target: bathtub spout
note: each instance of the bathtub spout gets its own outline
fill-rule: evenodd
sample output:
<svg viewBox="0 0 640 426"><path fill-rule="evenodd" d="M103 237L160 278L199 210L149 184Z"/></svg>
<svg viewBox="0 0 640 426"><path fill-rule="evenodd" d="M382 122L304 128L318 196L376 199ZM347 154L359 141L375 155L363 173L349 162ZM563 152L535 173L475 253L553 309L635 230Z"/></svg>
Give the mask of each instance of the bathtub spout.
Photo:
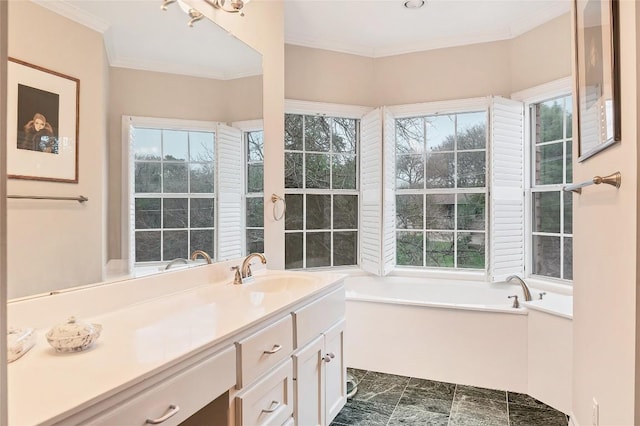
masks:
<svg viewBox="0 0 640 426"><path fill-rule="evenodd" d="M520 285L523 291L525 301L531 301L532 297L529 289L527 285L523 279L516 275L511 275L506 278L505 282L509 282L513 280L517 281Z"/></svg>

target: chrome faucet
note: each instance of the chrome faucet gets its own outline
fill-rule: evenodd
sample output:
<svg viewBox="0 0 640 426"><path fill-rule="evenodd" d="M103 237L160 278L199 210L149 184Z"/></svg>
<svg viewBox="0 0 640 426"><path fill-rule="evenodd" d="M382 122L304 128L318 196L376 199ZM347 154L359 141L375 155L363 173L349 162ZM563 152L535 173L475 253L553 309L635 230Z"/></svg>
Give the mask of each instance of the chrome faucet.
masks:
<svg viewBox="0 0 640 426"><path fill-rule="evenodd" d="M267 263L265 256L261 253L251 253L245 258L243 262L240 270L242 279L248 278L252 276L250 265L251 261L254 257L258 257L263 265Z"/></svg>
<svg viewBox="0 0 640 426"><path fill-rule="evenodd" d="M183 258L177 258L168 263L164 269L164 270L168 270L169 269L174 265L178 263L181 263L188 264L188 260Z"/></svg>
<svg viewBox="0 0 640 426"><path fill-rule="evenodd" d="M521 278L517 275L511 275L511 276L506 277L505 282L509 282L513 280L517 281L520 285L523 291L525 301L531 301L532 297L529 289L527 285L522 278Z"/></svg>
<svg viewBox="0 0 640 426"><path fill-rule="evenodd" d="M208 265L212 263L212 260L209 255L205 252L201 250L196 250L192 253L191 258L191 260L195 260L199 257L201 257L205 259Z"/></svg>

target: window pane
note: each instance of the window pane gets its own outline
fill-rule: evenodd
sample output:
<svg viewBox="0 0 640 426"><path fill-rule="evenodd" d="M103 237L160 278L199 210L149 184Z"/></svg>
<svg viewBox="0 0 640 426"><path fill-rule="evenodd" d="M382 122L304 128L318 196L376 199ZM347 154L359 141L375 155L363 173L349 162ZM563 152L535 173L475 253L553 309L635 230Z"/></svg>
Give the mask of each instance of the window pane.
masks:
<svg viewBox="0 0 640 426"><path fill-rule="evenodd" d="M188 228L188 217L187 213L188 207L188 198L165 198L163 201L163 228Z"/></svg>
<svg viewBox="0 0 640 426"><path fill-rule="evenodd" d="M190 215L191 223L191 228L199 228L214 227L215 222L214 217L215 213L214 198L191 198L191 205Z"/></svg>
<svg viewBox="0 0 640 426"><path fill-rule="evenodd" d="M248 229L246 232L246 249L247 253L264 253L264 231L261 229Z"/></svg>
<svg viewBox="0 0 640 426"><path fill-rule="evenodd" d="M484 269L485 263L485 233L477 233L459 232L457 238L457 266L460 268L467 268Z"/></svg>
<svg viewBox="0 0 640 426"><path fill-rule="evenodd" d="M334 240L333 249L333 266L353 265L357 264L357 232L335 232L333 235Z"/></svg>
<svg viewBox="0 0 640 426"><path fill-rule="evenodd" d="M455 195L451 194L437 194L433 195L426 195L426 229L442 229L453 230L455 225L454 221L455 209Z"/></svg>
<svg viewBox="0 0 640 426"><path fill-rule="evenodd" d="M246 227L264 227L264 203L263 198L259 197L247 197L246 200ZM286 212L287 216L289 216L289 211Z"/></svg>
<svg viewBox="0 0 640 426"><path fill-rule="evenodd" d="M285 198L287 209L285 216L285 230L299 230L303 229L303 195L299 194L286 194Z"/></svg>
<svg viewBox="0 0 640 426"><path fill-rule="evenodd" d="M398 155L396 158L396 183L397 189L422 189L424 186L424 161L422 155Z"/></svg>
<svg viewBox="0 0 640 426"><path fill-rule="evenodd" d="M537 146L536 151L535 173L536 185L557 184L563 184L563 165L564 161L563 154L563 143L555 143L553 144Z"/></svg>
<svg viewBox="0 0 640 426"><path fill-rule="evenodd" d="M443 115L441 116L432 116L426 118L427 123L426 138L428 151L453 151L455 148L455 115Z"/></svg>
<svg viewBox="0 0 640 426"><path fill-rule="evenodd" d="M202 250L209 254L214 259L214 232L213 228L208 230L192 230L190 233L190 253L196 250Z"/></svg>
<svg viewBox="0 0 640 426"><path fill-rule="evenodd" d="M333 165L332 172L333 174L332 179L332 189L356 189L356 155L332 155Z"/></svg>
<svg viewBox="0 0 640 426"><path fill-rule="evenodd" d="M535 139L539 142L545 142L563 139L564 109L564 103L563 99L555 99L537 105L537 108L539 129L536 129L539 136Z"/></svg>
<svg viewBox="0 0 640 426"><path fill-rule="evenodd" d="M333 118L334 129L333 138L333 146L332 148L333 152L348 153L356 154L356 119L340 118Z"/></svg>
<svg viewBox="0 0 640 426"><path fill-rule="evenodd" d="M303 178L303 153L285 153L285 188L302 188Z"/></svg>
<svg viewBox="0 0 640 426"><path fill-rule="evenodd" d="M486 155L484 151L478 152L462 152L458 153L458 188L485 187L486 166Z"/></svg>
<svg viewBox="0 0 640 426"><path fill-rule="evenodd" d="M161 130L155 129L134 128L132 132L133 142L133 151L135 160L161 160Z"/></svg>
<svg viewBox="0 0 640 426"><path fill-rule="evenodd" d="M486 128L487 116L486 112L478 112L474 113L457 114L457 150L476 149L484 149L486 146Z"/></svg>
<svg viewBox="0 0 640 426"><path fill-rule="evenodd" d="M303 268L303 233L285 233L285 269Z"/></svg>
<svg viewBox="0 0 640 426"><path fill-rule="evenodd" d="M188 258L189 254L188 249L188 231L165 231L163 241L163 260L171 260L177 258Z"/></svg>
<svg viewBox="0 0 640 426"><path fill-rule="evenodd" d="M424 136L424 118L405 118L396 120L396 151L398 155L405 154L420 154L424 152L425 141Z"/></svg>
<svg viewBox="0 0 640 426"><path fill-rule="evenodd" d="M188 193L187 176L187 164L164 163L163 168L163 192L176 193Z"/></svg>
<svg viewBox="0 0 640 426"><path fill-rule="evenodd" d="M403 229L423 229L423 195L413 194L408 195L396 195L396 228Z"/></svg>
<svg viewBox="0 0 640 426"><path fill-rule="evenodd" d="M568 140L566 143L566 160L565 158L566 164L566 183L571 183L573 182L572 177L572 140Z"/></svg>
<svg viewBox="0 0 640 426"><path fill-rule="evenodd" d="M189 147L190 161L197 162L207 162L214 163L214 133L208 132L189 132Z"/></svg>
<svg viewBox="0 0 640 426"><path fill-rule="evenodd" d="M163 159L171 161L186 161L188 157L188 132L184 131L167 130L163 130Z"/></svg>
<svg viewBox="0 0 640 426"><path fill-rule="evenodd" d="M214 193L214 171L213 162L208 164L190 164L190 193Z"/></svg>
<svg viewBox="0 0 640 426"><path fill-rule="evenodd" d="M135 162L135 193L161 193L161 163Z"/></svg>
<svg viewBox="0 0 640 426"><path fill-rule="evenodd" d="M157 198L150 199L148 198L135 198L135 229L158 229L161 225L161 199Z"/></svg>
<svg viewBox="0 0 640 426"><path fill-rule="evenodd" d="M457 217L457 229L462 230L485 230L485 194L458 194Z"/></svg>
<svg viewBox="0 0 640 426"><path fill-rule="evenodd" d="M149 232L135 232L135 262L157 261L161 261L161 232L157 231L153 231Z"/></svg>
<svg viewBox="0 0 640 426"><path fill-rule="evenodd" d="M564 202L563 210L564 218L564 233L568 234L572 234L572 204L573 192L563 192Z"/></svg>
<svg viewBox="0 0 640 426"><path fill-rule="evenodd" d="M248 170L247 192L252 193L257 193L263 192L264 184L264 168L263 164L247 164Z"/></svg>
<svg viewBox="0 0 640 426"><path fill-rule="evenodd" d="M331 266L331 232L308 232L306 238L306 267L314 267Z"/></svg>
<svg viewBox="0 0 640 426"><path fill-rule="evenodd" d="M541 236L533 235L533 274L541 275L551 277L560 278L560 237L548 236Z"/></svg>
<svg viewBox="0 0 640 426"><path fill-rule="evenodd" d="M454 233L432 232L426 232L426 266L443 267L454 267Z"/></svg>
<svg viewBox="0 0 640 426"><path fill-rule="evenodd" d="M454 188L454 153L432 153L427 155L426 176L426 188Z"/></svg>
<svg viewBox="0 0 640 426"><path fill-rule="evenodd" d="M571 280L573 279L572 270L573 261L572 244L572 238L564 238L564 250L563 257L564 279Z"/></svg>
<svg viewBox="0 0 640 426"><path fill-rule="evenodd" d="M333 229L358 229L358 197L354 195L334 195L333 200L334 204L333 209Z"/></svg>
<svg viewBox="0 0 640 426"><path fill-rule="evenodd" d="M330 229L331 225L331 195L307 195L306 212L306 229Z"/></svg>
<svg viewBox="0 0 640 426"><path fill-rule="evenodd" d="M565 102L566 124L566 137L568 138L572 138L572 119L573 111L572 98L573 97L569 96L565 98Z"/></svg>
<svg viewBox="0 0 640 426"><path fill-rule="evenodd" d="M532 198L533 216L533 231L536 232L560 233L560 192L553 192L538 192L534 193Z"/></svg>
<svg viewBox="0 0 640 426"><path fill-rule="evenodd" d="M306 154L305 157L306 188L313 188L326 189L330 188L330 156L327 154Z"/></svg>
<svg viewBox="0 0 640 426"><path fill-rule="evenodd" d="M248 159L248 161L264 161L264 138L263 131L253 131L247 133Z"/></svg>
<svg viewBox="0 0 640 426"><path fill-rule="evenodd" d="M329 152L331 131L330 122L331 119L323 116L308 116L308 115L304 117L305 119L305 129L304 133L305 137L305 150L310 151Z"/></svg>
<svg viewBox="0 0 640 426"><path fill-rule="evenodd" d="M303 124L302 126L303 118L301 115L285 114L285 150L302 150L303 132L302 133Z"/></svg>
<svg viewBox="0 0 640 426"><path fill-rule="evenodd" d="M423 266L423 233L421 232L398 231L396 234L397 236L396 251L396 261L398 265Z"/></svg>

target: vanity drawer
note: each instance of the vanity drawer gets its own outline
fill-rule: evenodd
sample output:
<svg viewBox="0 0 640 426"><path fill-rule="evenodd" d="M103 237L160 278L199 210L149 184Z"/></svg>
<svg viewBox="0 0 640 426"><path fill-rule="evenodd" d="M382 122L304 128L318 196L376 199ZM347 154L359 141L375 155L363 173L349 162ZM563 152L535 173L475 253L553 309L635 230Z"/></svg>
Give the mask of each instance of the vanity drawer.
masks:
<svg viewBox="0 0 640 426"><path fill-rule="evenodd" d="M235 386L235 376L236 360L235 347L231 347L175 375L144 391L134 398L123 404L107 410L102 414L88 421L87 424L111 426L116 425L145 425L148 419L156 420L173 412L175 413L162 422L162 426L176 425L182 422L213 400Z"/></svg>
<svg viewBox="0 0 640 426"><path fill-rule="evenodd" d="M287 316L264 328L252 335L236 343L240 367L238 371L237 387L241 388L249 384L283 360L291 355L293 348L293 329L291 315Z"/></svg>
<svg viewBox="0 0 640 426"><path fill-rule="evenodd" d="M344 317L346 307L344 286L340 288L292 313L294 322L294 348L299 348L303 346L308 342L328 329L335 323Z"/></svg>
<svg viewBox="0 0 640 426"><path fill-rule="evenodd" d="M290 358L253 385L236 396L236 421L238 425L249 425L253 426L264 425L271 425L280 426L291 418L293 414L293 387L292 383L293 371L292 361Z"/></svg>

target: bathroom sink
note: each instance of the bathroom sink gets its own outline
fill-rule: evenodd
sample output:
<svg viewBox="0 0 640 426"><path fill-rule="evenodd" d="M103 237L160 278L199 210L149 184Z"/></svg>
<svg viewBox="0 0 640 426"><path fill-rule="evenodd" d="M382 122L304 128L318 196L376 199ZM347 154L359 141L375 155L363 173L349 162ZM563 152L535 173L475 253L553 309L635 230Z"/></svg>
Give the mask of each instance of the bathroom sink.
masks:
<svg viewBox="0 0 640 426"><path fill-rule="evenodd" d="M305 288L316 286L322 282L322 277L318 276L311 276L300 274L286 274L278 274L276 275L268 274L255 276L249 281L242 284L242 288L248 291L270 293L275 293L299 290Z"/></svg>

